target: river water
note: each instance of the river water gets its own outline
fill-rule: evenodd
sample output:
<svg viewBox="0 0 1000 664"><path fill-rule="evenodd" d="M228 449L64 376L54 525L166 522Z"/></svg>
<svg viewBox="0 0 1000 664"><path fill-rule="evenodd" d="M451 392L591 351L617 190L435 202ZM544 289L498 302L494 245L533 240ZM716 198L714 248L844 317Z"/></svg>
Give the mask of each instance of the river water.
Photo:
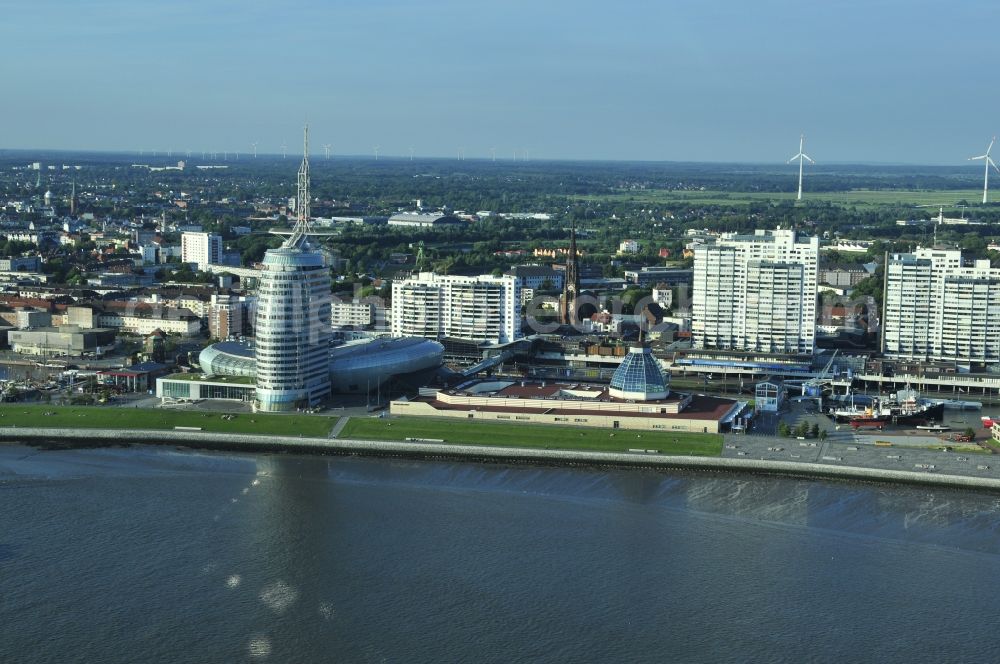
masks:
<svg viewBox="0 0 1000 664"><path fill-rule="evenodd" d="M1000 496L910 487L715 474L547 468L306 456L214 454L149 447L55 451L0 445L0 662L747 662L887 662L1000 661L1000 536Z"/></svg>

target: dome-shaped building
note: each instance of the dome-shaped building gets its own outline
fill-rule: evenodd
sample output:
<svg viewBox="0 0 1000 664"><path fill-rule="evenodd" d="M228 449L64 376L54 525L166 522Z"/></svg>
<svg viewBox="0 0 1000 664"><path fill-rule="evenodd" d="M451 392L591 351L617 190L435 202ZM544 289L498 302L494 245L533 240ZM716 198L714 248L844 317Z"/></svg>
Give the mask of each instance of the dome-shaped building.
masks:
<svg viewBox="0 0 1000 664"><path fill-rule="evenodd" d="M611 397L628 400L643 401L663 399L669 395L669 379L662 370L656 358L654 358L649 347L643 344L631 347L628 353L614 373L610 383L609 393Z"/></svg>

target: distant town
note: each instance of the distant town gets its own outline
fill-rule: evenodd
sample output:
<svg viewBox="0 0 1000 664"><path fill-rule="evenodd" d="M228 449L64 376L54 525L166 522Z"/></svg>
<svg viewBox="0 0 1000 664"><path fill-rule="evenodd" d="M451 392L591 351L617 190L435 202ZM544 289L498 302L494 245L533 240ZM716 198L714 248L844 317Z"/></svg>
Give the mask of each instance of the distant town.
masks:
<svg viewBox="0 0 1000 664"><path fill-rule="evenodd" d="M0 153L0 343L4 402L169 408L244 413L341 413L397 421L396 438L417 418L680 434L744 434L824 439L840 429L853 435L908 431L945 447L972 442L992 452L991 437L977 426L949 427L942 409L977 411L1000 402L1000 208L976 188L978 168L844 167L803 172L801 147L798 167L451 160L364 159L310 155L306 131L303 156Z"/></svg>

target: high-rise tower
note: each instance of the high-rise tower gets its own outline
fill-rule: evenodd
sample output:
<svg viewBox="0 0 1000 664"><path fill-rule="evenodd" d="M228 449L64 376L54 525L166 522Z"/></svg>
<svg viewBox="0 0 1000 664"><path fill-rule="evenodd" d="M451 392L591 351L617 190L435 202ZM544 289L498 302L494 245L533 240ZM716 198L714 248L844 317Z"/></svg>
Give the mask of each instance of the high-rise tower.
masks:
<svg viewBox="0 0 1000 664"><path fill-rule="evenodd" d="M280 411L316 405L329 396L331 389L329 371L331 295L329 270L323 253L313 247L308 240L310 199L309 187L308 132L307 125L304 130L304 153L298 176L296 219L291 235L279 248L267 250L264 257L258 296L256 324L256 407L263 411Z"/></svg>
<svg viewBox="0 0 1000 664"><path fill-rule="evenodd" d="M573 325L578 322L577 299L580 290L576 238L575 220L571 227L570 244L567 256L563 295L560 300L560 306L559 323L566 325Z"/></svg>

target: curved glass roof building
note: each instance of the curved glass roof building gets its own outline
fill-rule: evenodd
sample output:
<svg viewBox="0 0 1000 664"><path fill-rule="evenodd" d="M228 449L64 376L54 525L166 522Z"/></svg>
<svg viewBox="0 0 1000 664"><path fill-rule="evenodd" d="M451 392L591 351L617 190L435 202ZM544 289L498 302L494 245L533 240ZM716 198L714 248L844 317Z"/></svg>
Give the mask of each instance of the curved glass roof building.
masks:
<svg viewBox="0 0 1000 664"><path fill-rule="evenodd" d="M669 395L669 381L648 346L641 345L632 347L612 376L608 394L613 397L628 400L643 401L663 399Z"/></svg>
<svg viewBox="0 0 1000 664"><path fill-rule="evenodd" d="M441 366L445 348L440 343L422 338L408 337L404 338L390 338L358 341L331 348L327 356L329 383L334 393L363 393L376 389L395 377L435 369ZM202 350L199 356L199 364L206 375L239 376L252 376L257 375L254 347L244 343L228 341L214 344Z"/></svg>

